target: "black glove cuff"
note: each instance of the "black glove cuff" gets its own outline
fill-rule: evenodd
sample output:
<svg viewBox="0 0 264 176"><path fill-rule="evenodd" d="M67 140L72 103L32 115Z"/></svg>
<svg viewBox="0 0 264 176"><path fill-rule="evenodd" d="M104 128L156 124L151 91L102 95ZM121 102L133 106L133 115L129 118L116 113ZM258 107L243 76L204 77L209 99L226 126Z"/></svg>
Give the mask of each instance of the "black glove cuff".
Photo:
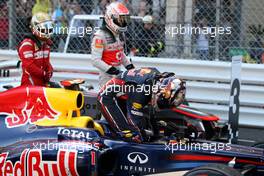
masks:
<svg viewBox="0 0 264 176"><path fill-rule="evenodd" d="M111 67L105 72L111 75L116 75L120 73L120 71L114 67Z"/></svg>
<svg viewBox="0 0 264 176"><path fill-rule="evenodd" d="M133 64L130 64L125 67L127 70L134 69L135 68Z"/></svg>
<svg viewBox="0 0 264 176"><path fill-rule="evenodd" d="M175 76L175 73L171 72L164 72L163 74L162 72L162 77L165 78L172 77L170 76Z"/></svg>

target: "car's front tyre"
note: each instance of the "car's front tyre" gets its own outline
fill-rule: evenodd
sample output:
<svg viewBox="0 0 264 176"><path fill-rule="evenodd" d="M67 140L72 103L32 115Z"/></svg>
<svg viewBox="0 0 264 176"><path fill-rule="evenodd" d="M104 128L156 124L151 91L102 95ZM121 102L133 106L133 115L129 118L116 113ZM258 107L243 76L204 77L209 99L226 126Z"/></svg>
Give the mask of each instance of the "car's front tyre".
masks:
<svg viewBox="0 0 264 176"><path fill-rule="evenodd" d="M220 164L211 164L207 165L195 168L191 170L184 174L184 176L242 176L242 174L233 168L226 166L228 165Z"/></svg>

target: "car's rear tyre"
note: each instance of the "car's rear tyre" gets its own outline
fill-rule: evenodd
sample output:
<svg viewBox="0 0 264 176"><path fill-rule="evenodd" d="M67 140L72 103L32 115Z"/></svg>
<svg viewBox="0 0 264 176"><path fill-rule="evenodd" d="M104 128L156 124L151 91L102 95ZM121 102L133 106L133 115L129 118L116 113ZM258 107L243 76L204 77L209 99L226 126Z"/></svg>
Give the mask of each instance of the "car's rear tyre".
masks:
<svg viewBox="0 0 264 176"><path fill-rule="evenodd" d="M218 164L209 164L209 165L198 167L191 170L184 174L184 176L201 176L199 175L206 176L241 176L243 175L236 170L232 168L227 166L228 165Z"/></svg>

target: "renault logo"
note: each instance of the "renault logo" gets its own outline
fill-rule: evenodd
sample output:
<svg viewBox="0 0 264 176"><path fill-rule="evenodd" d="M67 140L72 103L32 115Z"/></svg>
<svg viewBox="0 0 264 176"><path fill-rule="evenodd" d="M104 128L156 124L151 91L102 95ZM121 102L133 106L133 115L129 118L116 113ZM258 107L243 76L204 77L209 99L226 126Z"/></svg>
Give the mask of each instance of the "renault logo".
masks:
<svg viewBox="0 0 264 176"><path fill-rule="evenodd" d="M148 156L146 154L139 152L131 152L133 153L129 153L127 157L128 160L132 163L136 163L137 161L141 164L144 164L148 162Z"/></svg>

